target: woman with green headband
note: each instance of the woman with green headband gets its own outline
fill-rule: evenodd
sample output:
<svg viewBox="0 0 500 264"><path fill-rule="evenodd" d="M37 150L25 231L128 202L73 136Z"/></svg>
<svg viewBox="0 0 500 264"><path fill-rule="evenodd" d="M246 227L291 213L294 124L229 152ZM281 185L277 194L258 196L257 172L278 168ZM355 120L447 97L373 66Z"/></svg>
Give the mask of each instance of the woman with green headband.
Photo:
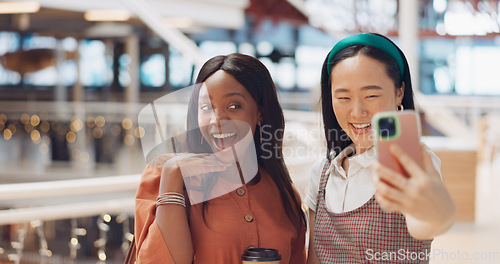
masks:
<svg viewBox="0 0 500 264"><path fill-rule="evenodd" d="M452 225L456 211L455 206L441 180L439 158L423 145L421 149L425 166L420 167L400 148L392 145L391 152L410 175L410 179L377 163L371 135L371 119L377 112L410 109L414 109L413 94L408 64L404 55L398 47L386 37L376 34L361 34L348 37L338 42L329 53L323 65L321 79L321 91L322 113L328 152L326 157L313 166L309 189L305 202L310 208L310 240L308 263L429 263L431 243L434 237L447 231Z"/></svg>

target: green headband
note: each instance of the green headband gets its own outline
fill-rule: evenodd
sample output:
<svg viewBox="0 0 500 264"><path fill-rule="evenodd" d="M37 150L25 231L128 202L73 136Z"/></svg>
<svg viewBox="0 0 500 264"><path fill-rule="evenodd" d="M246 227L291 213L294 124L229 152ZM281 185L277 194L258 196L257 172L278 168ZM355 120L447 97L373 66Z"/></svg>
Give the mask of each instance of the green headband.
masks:
<svg viewBox="0 0 500 264"><path fill-rule="evenodd" d="M347 47L355 45L365 45L374 47L382 50L390 55L397 63L399 67L401 73L401 77L404 78L404 64L403 59L398 49L395 45L385 38L377 35L369 34L360 34L356 35L350 36L341 40L333 47L328 56L327 67L328 73L331 73L330 63L338 52Z"/></svg>

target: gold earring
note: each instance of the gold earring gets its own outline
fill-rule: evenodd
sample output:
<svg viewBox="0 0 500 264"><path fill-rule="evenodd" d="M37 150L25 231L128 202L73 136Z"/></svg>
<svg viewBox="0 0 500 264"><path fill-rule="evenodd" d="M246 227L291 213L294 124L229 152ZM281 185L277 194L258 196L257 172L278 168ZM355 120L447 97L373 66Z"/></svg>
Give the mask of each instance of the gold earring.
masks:
<svg viewBox="0 0 500 264"><path fill-rule="evenodd" d="M404 110L404 108L402 104L398 106L397 109L397 110L402 111Z"/></svg>
<svg viewBox="0 0 500 264"><path fill-rule="evenodd" d="M201 136L201 141L200 143L202 146L203 142L203 136Z"/></svg>
<svg viewBox="0 0 500 264"><path fill-rule="evenodd" d="M259 126L260 140L261 145L263 141L262 136L262 128L260 122L258 124Z"/></svg>

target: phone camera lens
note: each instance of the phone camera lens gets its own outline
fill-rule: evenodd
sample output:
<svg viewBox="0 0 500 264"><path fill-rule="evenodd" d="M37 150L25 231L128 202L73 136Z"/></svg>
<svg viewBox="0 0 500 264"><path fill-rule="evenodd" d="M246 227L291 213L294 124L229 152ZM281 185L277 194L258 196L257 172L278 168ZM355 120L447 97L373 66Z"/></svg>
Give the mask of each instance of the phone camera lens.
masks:
<svg viewBox="0 0 500 264"><path fill-rule="evenodd" d="M388 138L394 136L396 133L396 126L394 117L384 117L386 118L381 118L379 121L379 135L383 138Z"/></svg>

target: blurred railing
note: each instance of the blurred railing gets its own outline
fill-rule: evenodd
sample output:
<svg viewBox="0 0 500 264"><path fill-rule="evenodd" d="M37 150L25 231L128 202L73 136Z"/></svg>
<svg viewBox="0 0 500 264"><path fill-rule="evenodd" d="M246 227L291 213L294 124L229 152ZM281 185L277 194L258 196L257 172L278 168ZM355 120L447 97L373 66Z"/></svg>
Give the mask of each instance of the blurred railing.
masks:
<svg viewBox="0 0 500 264"><path fill-rule="evenodd" d="M61 255L52 258L52 250L61 251L66 251L60 248L53 249L48 246L44 223L67 219L71 220L71 227L66 232L70 240L67 245L71 251L66 261L74 261L77 257L77 252L81 245L79 237L87 235L87 229L78 226L77 219L97 216L96 223L99 234L99 238L93 242L97 252L96 258L103 263L107 258L107 252L106 247L108 243L110 227L107 223L111 221L111 215L115 215L116 222L121 224L122 234L122 243L121 250L125 253L133 236L130 227L129 218L133 218L135 193L140 180L140 175L121 175L123 176L96 177L70 180L6 184L0 184L0 206L7 209L0 210L0 226L11 225L10 242L11 247L7 249L2 248L2 244L7 244L5 240L0 243L0 259L4 258L15 263L31 259L38 263L61 263ZM31 229L35 230L39 245L38 254L26 250L25 242Z"/></svg>
<svg viewBox="0 0 500 264"><path fill-rule="evenodd" d="M14 238L10 241L11 249L2 249L1 244L6 244L7 240L0 243L0 260L5 253L5 259L18 263L22 260L27 260L31 259L38 263L60 263L61 256L51 257L53 248L49 248L45 232L44 223L58 220L71 219L71 230L68 230L70 255L67 261L74 261L77 256L77 251L80 247L79 237L87 235L87 230L78 226L76 219L98 216L96 224L99 231L99 238L93 243L97 250L96 258L103 262L107 257L106 246L108 241L110 226L106 223L111 221L111 215L115 215L118 222L122 224L123 234L122 251L125 253L133 236L130 230L129 218L133 218L135 193L140 180L140 175L125 175L121 176L97 177L70 180L7 184L0 184L0 205L6 209L0 210L0 226L11 225L14 232ZM25 243L30 227L34 229L39 242L38 255L31 252L25 252Z"/></svg>
<svg viewBox="0 0 500 264"><path fill-rule="evenodd" d="M134 195L140 180L140 175L125 175L121 176L99 177L71 180L39 182L8 184L0 184L0 204L4 207L15 208L11 209L0 210L0 225L13 224L28 222L35 220L41 220L45 221L54 220L87 217L107 213L112 214L126 212L132 213L134 209ZM89 197L96 194L104 194L105 199L92 201ZM26 198L31 201L32 206L20 208L15 207L26 204ZM55 202L42 200L48 197L60 197ZM127 198L123 193L128 191L131 195Z"/></svg>

